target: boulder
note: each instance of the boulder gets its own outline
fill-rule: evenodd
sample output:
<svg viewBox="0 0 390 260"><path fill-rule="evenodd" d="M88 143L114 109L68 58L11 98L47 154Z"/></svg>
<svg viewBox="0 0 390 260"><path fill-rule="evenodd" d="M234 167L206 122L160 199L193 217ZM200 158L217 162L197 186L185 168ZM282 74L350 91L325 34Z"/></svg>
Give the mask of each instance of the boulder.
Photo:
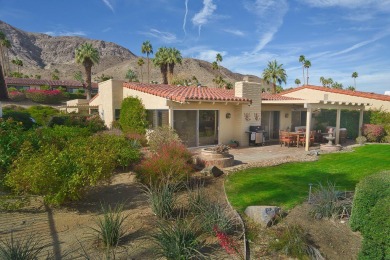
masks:
<svg viewBox="0 0 390 260"><path fill-rule="evenodd" d="M202 170L202 173L207 176L219 177L220 176L224 174L224 172L216 166L209 166L211 167L207 167Z"/></svg>
<svg viewBox="0 0 390 260"><path fill-rule="evenodd" d="M254 222L259 224L264 227L268 227L272 225L276 217L281 213L281 209L279 207L273 206L250 206L245 209L245 214L254 221Z"/></svg>

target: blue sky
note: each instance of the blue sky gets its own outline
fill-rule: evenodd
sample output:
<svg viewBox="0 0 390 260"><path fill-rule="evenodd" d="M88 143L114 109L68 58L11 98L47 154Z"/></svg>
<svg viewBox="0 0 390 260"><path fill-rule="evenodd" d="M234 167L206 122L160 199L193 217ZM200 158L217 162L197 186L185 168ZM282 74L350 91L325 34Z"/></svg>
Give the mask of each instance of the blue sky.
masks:
<svg viewBox="0 0 390 260"><path fill-rule="evenodd" d="M53 35L73 35L114 42L128 48L137 55L141 55L140 48L143 41L150 40L155 52L162 46L175 47L181 51L183 57L190 57L213 61L217 52L223 54L223 66L235 72L260 76L269 61L276 59L287 70L288 82L282 87L292 87L296 78L302 79L302 67L298 61L299 55L304 55L313 64L309 71L309 83L319 85L321 76L330 77L346 86L353 85L351 74L358 71L357 90L381 93L390 89L390 0L205 0L16 0L0 0L0 19L18 28L28 31L46 33Z"/></svg>

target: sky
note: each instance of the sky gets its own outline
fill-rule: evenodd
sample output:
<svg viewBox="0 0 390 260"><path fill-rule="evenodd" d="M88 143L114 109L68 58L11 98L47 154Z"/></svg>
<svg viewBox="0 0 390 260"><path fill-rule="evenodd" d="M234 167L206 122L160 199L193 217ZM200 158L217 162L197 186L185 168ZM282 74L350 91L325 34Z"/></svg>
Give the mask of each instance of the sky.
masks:
<svg viewBox="0 0 390 260"><path fill-rule="evenodd" d="M270 60L275 60L285 68L288 78L284 88L294 87L297 77L302 83L302 65L298 62L301 54L313 64L309 69L309 84L320 85L320 77L331 78L347 87L355 85L351 74L357 71L356 90L380 93L390 90L390 0L64 0L0 0L0 20L26 31L45 33L54 36L64 35L77 36L114 42L127 48L137 55L141 56L141 44L149 39L155 52L161 47L174 47L180 50L183 57L190 57L213 62L217 53L221 54L223 58L221 65L235 72L260 76Z"/></svg>

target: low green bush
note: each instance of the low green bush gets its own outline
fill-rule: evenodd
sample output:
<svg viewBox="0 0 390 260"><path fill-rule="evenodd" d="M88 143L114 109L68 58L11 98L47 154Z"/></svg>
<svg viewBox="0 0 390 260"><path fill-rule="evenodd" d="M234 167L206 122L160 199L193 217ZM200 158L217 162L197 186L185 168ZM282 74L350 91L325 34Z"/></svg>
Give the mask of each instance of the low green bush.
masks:
<svg viewBox="0 0 390 260"><path fill-rule="evenodd" d="M350 223L352 230L361 232L363 239L362 248L359 254L359 259L372 259L377 260L387 259L386 257L390 256L390 219L387 213L390 212L390 173L388 171L366 177L357 185L354 198L351 218Z"/></svg>
<svg viewBox="0 0 390 260"><path fill-rule="evenodd" d="M95 136L75 138L71 140L63 147L59 147L54 144L49 144L43 143L37 152L30 143L24 143L18 156L14 161L11 169L4 182L18 194L23 193L42 195L48 203L57 205L69 200L76 200L81 197L86 188L107 180L112 176L113 171L116 167L130 164L138 161L140 154L138 149L132 147L124 137L105 135L93 135Z"/></svg>
<svg viewBox="0 0 390 260"><path fill-rule="evenodd" d="M71 126L82 127L87 128L93 133L107 129L106 128L106 127L103 120L98 116L100 115L87 115L87 116L75 114L67 114L65 115L57 115L52 117L48 123L48 127L53 127L55 125L60 125Z"/></svg>
<svg viewBox="0 0 390 260"><path fill-rule="evenodd" d="M180 182L185 180L193 170L192 163L192 154L188 151L184 145L176 143L170 143L162 146L158 153L154 154L147 158L142 161L140 165L136 169L136 175L138 180L142 183L148 185L154 184L158 183L162 181L175 182Z"/></svg>
<svg viewBox="0 0 390 260"><path fill-rule="evenodd" d="M17 122L21 122L22 125L25 130L26 130L30 129L36 125L36 124L29 113L27 111L23 110L21 110L17 111L6 108L5 108L3 112L3 119L7 120L7 119L11 118L15 121Z"/></svg>
<svg viewBox="0 0 390 260"><path fill-rule="evenodd" d="M145 185L144 187L144 191L148 198L148 202L152 210L155 215L162 219L169 219L173 217L177 196L175 196L175 192L178 191L178 185L169 183L160 183L158 184L154 184L149 187Z"/></svg>
<svg viewBox="0 0 390 260"><path fill-rule="evenodd" d="M26 97L31 100L38 103L51 104L56 104L60 103L63 99L63 93L59 90L27 90L26 93Z"/></svg>
<svg viewBox="0 0 390 260"><path fill-rule="evenodd" d="M35 133L41 146L44 145L54 145L59 149L63 149L68 143L77 138L82 137L87 137L91 135L90 129L85 128L66 126L60 125L56 125L51 128L48 127L35 129Z"/></svg>
<svg viewBox="0 0 390 260"><path fill-rule="evenodd" d="M46 126L50 120L52 116L60 114L60 111L52 107L48 106L31 106L26 110L36 122L38 124L42 126Z"/></svg>
<svg viewBox="0 0 390 260"><path fill-rule="evenodd" d="M390 196L390 172L387 171L382 173L371 175L363 179L357 184L354 197L352 208L352 212L350 220L350 225L353 231L362 230L365 228L363 227L370 225L371 221L369 218L369 214L372 208L376 204L378 200L385 197Z"/></svg>

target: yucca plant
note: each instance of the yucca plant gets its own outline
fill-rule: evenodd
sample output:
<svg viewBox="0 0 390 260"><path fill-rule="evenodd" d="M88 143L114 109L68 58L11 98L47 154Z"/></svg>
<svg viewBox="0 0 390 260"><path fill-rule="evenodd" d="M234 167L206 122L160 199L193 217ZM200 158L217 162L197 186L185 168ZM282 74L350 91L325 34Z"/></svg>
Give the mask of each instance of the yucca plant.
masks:
<svg viewBox="0 0 390 260"><path fill-rule="evenodd" d="M205 256L199 250L206 244L201 239L202 234L198 228L196 222L185 219L177 219L173 222L167 221L161 221L161 220L157 222L157 232L152 235L152 239L156 246L156 255L159 257L164 257L169 260L196 259L201 259Z"/></svg>
<svg viewBox="0 0 390 260"><path fill-rule="evenodd" d="M157 184L153 184L149 187L144 185L144 191L148 198L147 199L152 210L155 215L162 219L168 219L173 217L173 215L177 198L174 193L180 189L179 185L174 183L165 182L161 182Z"/></svg>
<svg viewBox="0 0 390 260"><path fill-rule="evenodd" d="M124 204L118 204L113 209L110 205L106 206L102 206L103 216L96 220L97 228L92 228L93 232L97 237L98 241L102 242L105 247L108 248L116 247L125 234L124 228L125 222L128 216L122 213Z"/></svg>
<svg viewBox="0 0 390 260"><path fill-rule="evenodd" d="M19 238L14 238L12 233L10 239L4 239L0 240L0 259L9 260L33 260L38 259L38 255L42 250L44 246L40 246L40 239L32 234Z"/></svg>

